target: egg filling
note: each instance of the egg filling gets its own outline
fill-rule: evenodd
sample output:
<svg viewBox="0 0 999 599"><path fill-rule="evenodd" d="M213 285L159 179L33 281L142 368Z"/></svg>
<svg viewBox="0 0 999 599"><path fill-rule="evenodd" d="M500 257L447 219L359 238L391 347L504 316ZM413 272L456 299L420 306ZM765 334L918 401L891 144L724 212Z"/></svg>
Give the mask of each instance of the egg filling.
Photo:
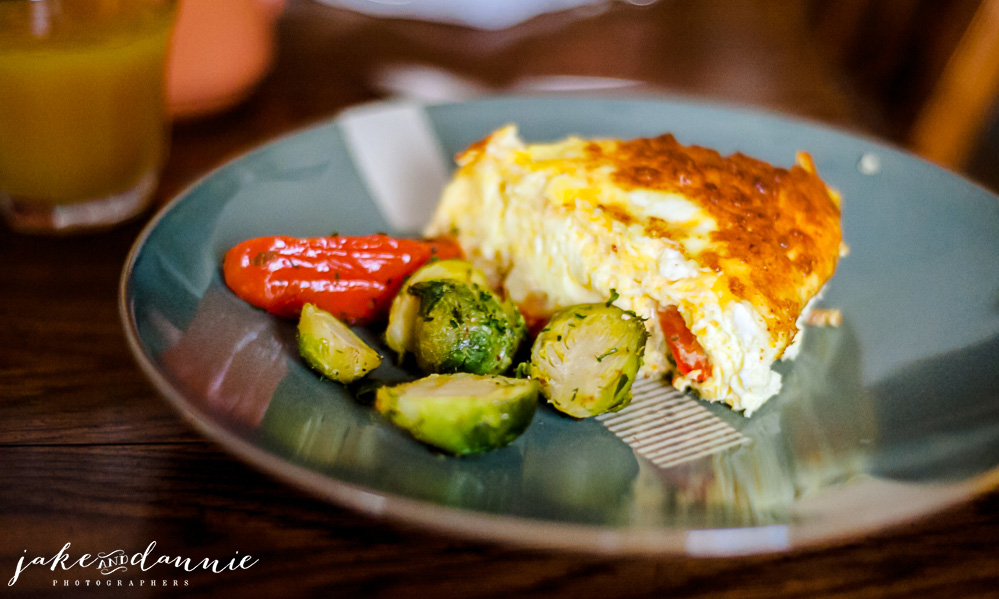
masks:
<svg viewBox="0 0 999 599"><path fill-rule="evenodd" d="M644 318L649 334L642 375L667 376L677 389L694 389L703 399L725 402L748 415L780 390L781 379L771 367L800 336L805 308L832 275L841 249L839 197L820 180L808 155L798 154L798 164L785 170L740 154L724 157L710 149L679 144L671 135L630 141L570 138L554 143L524 144L513 125L502 128L457 156L459 168L445 190L425 234L455 236L470 259L521 308L529 322L541 322L559 308L578 303L605 301L616 290L615 304ZM679 313L703 358L674 357L678 338L664 333L661 316L672 309Z"/></svg>

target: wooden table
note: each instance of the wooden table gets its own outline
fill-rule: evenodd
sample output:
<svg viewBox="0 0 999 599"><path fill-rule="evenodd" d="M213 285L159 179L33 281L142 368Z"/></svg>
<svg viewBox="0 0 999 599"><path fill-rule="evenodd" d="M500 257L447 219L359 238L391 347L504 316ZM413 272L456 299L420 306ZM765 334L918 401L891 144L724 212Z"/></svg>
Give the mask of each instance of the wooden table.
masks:
<svg viewBox="0 0 999 599"><path fill-rule="evenodd" d="M158 396L137 368L125 344L115 302L119 276L127 251L144 223L139 221L104 234L63 238L35 238L2 231L0 245L0 576L8 582L22 557L54 556L68 542L71 558L116 548L139 554L155 541L154 555L229 558L251 555L256 562L250 569L179 576L165 566L143 575L136 566L120 576L123 588L95 587L93 570L29 567L13 586L0 585L2 597L148 596L182 591L188 596L561 597L650 596L739 598L806 597L999 597L999 492L927 519L842 545L799 554L711 560L676 558L625 559L542 552L456 540L366 517L303 495L241 464L195 434ZM787 3L663 2L651 7L617 5L598 16L552 14L509 31L488 33L420 23L382 22L303 1L291 2L280 25L280 53L274 70L248 102L223 116L175 126L172 152L159 193L160 203L230 156L282 133L328 117L347 105L379 97L379 83L369 76L385 64L412 61L479 78L487 85L503 86L528 76L565 74L638 78L676 93L757 106L857 129L869 129L871 122L809 45L797 10Z"/></svg>

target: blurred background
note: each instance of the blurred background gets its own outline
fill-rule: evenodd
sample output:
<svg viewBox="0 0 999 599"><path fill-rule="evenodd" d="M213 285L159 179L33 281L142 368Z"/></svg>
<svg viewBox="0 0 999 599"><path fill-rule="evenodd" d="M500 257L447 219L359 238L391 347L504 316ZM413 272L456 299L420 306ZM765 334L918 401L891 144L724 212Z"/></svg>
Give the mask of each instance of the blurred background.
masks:
<svg viewBox="0 0 999 599"><path fill-rule="evenodd" d="M158 199L166 200L204 172L205 164L216 164L278 134L327 118L349 105L395 96L442 102L505 93L657 94L753 107L838 126L901 145L997 190L999 183L999 2L993 0L526 0L202 0L182 0L175 52L171 73L172 94L215 94L216 98L174 98L174 149ZM238 29L237 4L258 2L270 16L250 35Z"/></svg>

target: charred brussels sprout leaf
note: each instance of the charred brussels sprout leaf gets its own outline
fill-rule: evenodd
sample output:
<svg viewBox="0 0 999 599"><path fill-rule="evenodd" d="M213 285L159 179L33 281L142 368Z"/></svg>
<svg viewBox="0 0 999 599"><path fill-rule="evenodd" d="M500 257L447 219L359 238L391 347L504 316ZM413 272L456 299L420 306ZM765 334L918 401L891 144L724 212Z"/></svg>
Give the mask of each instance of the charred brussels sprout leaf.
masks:
<svg viewBox="0 0 999 599"><path fill-rule="evenodd" d="M535 381L509 378L496 375L479 375L460 373L444 375L435 374L409 383L379 388L374 407L393 423L406 430L415 438L449 453L460 455L493 450L507 445L523 433L533 418L537 403L538 388Z"/></svg>
<svg viewBox="0 0 999 599"><path fill-rule="evenodd" d="M386 344L402 359L406 353L412 351L412 331L419 309L419 299L408 293L408 289L414 284L425 281L449 279L465 283L472 283L485 287L487 283L485 274L468 261L453 259L432 262L423 266L411 276L393 300L385 333Z"/></svg>
<svg viewBox="0 0 999 599"><path fill-rule="evenodd" d="M508 369L525 334L524 319L512 303L500 301L496 295L486 288L453 280L435 280L416 283L407 292L419 299L419 309L413 325L412 349L419 367L427 372L443 373L466 372L478 374L498 374Z"/></svg>
<svg viewBox="0 0 999 599"><path fill-rule="evenodd" d="M381 364L381 356L351 331L349 327L331 314L311 304L304 304L298 325L298 343L300 355L311 367L330 379L344 383L348 383L359 379Z"/></svg>
<svg viewBox="0 0 999 599"><path fill-rule="evenodd" d="M545 328L541 331L533 344L528 374L540 383L542 393L555 408L574 417L583 418L621 409L630 402L632 384L642 364L642 358L648 334L642 320L634 314L607 303L570 306L555 313Z"/></svg>

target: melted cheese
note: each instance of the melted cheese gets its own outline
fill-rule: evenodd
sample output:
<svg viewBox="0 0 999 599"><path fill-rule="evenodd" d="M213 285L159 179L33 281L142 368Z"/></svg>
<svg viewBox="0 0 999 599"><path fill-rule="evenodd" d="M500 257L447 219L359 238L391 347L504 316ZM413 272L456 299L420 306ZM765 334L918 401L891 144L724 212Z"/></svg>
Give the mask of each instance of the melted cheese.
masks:
<svg viewBox="0 0 999 599"><path fill-rule="evenodd" d="M628 141L567 139L553 144L523 144L513 126L507 126L458 155L459 169L444 193L426 234L454 234L470 258L523 309L541 317L565 305L606 300L613 288L621 295L616 304L645 318L650 332L643 374L671 375L674 386L695 389L704 397L750 413L780 389L780 377L770 367L799 336L799 322L803 309L833 273L840 250L839 199L817 176L809 157L799 154L799 165L785 170L739 154L727 157L705 148L681 145L671 136ZM676 306L709 357L713 370L703 383L677 374L655 316L667 306Z"/></svg>

